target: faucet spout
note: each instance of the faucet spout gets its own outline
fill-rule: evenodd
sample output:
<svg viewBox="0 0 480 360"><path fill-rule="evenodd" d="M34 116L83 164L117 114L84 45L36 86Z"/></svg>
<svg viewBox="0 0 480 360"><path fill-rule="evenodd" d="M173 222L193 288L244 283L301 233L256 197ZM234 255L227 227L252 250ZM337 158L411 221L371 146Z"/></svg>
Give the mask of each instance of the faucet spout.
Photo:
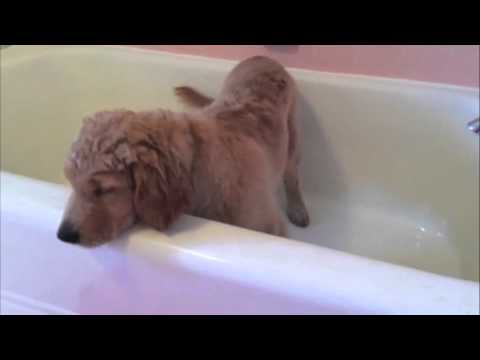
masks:
<svg viewBox="0 0 480 360"><path fill-rule="evenodd" d="M475 133L479 134L480 132L480 118L477 118L471 121L467 124L468 129L474 132Z"/></svg>

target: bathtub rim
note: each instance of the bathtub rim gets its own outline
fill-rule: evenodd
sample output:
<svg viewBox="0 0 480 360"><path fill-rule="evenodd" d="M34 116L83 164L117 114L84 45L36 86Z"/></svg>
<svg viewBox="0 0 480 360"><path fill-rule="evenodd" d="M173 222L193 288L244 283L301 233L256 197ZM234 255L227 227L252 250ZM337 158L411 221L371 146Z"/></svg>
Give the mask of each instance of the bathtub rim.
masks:
<svg viewBox="0 0 480 360"><path fill-rule="evenodd" d="M23 61L27 60L29 56L39 56L54 51L62 52L88 50L99 48L114 50L122 52L134 52L173 58L183 60L200 61L206 63L210 63L216 67L220 66L224 69L230 69L238 63L238 61L229 59L179 53L169 52L161 50L155 50L125 45L12 45L6 48L3 48L1 54L2 66L9 66L10 62ZM470 95L480 94L480 88L467 86L416 80L348 73L321 71L287 66L286 69L292 73L294 77L298 76L300 80L308 79L309 81L318 82L345 84L352 83L356 86L366 86L417 87L430 87L430 88L464 92Z"/></svg>
<svg viewBox="0 0 480 360"><path fill-rule="evenodd" d="M312 302L338 297L340 305L351 302L363 313L402 314L475 314L479 304L480 283L432 273L303 242L281 238L207 220L186 216L180 229L173 236L142 227L133 230L129 240L128 251L120 249L113 243L104 246L112 246L120 252L120 256L141 256L154 263L165 259L163 254L174 254L179 260L178 266L186 266L190 270L211 275L220 273L229 280L241 283L260 285L291 297ZM11 186L11 191L2 192L1 202L3 210L12 216L22 210L15 209L14 201L20 196L26 196L33 205L61 214L63 208L44 204L42 197L48 195L48 191L26 193L14 188L15 184L54 189L63 193L65 202L69 189L65 186L1 171L2 188ZM181 228L188 225L193 221L199 221L208 226L195 230L195 238L215 239L209 246L195 247L195 244L181 244L181 239L192 237L192 233L184 233ZM6 291L27 298L30 294L19 294L16 290L2 287L2 293ZM253 260L241 257L246 253L255 254ZM238 234L228 238L221 237L218 233ZM276 252L285 259L271 258ZM45 302L30 295L32 301ZM57 308L73 311L58 304ZM9 240L1 239L2 243Z"/></svg>

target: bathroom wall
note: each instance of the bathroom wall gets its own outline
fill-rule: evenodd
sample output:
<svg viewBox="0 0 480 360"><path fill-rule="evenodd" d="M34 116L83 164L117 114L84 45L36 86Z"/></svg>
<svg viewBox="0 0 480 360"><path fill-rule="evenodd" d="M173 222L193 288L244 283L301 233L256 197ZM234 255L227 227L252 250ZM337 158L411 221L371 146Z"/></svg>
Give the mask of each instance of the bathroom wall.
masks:
<svg viewBox="0 0 480 360"><path fill-rule="evenodd" d="M287 66L332 72L360 74L434 82L474 87L479 87L480 77L479 71L480 55L479 45L337 45L333 46L321 45L266 46L260 45L131 45L138 47L180 53L239 60L257 54L267 55L275 58Z"/></svg>

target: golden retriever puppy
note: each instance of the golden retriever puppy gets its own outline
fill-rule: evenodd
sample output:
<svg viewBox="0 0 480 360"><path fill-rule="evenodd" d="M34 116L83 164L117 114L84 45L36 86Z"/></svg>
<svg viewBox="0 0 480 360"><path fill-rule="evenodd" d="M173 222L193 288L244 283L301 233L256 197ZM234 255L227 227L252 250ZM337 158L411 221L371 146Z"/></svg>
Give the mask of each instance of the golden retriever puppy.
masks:
<svg viewBox="0 0 480 360"><path fill-rule="evenodd" d="M253 57L238 64L228 76L218 98L212 99L188 87L176 87L176 93L184 102L196 108L190 112L178 113L162 110L139 112L124 110L99 112L87 118L65 164L65 175L74 188L57 235L63 241L85 245L95 245L109 241L139 222L163 231L184 213L280 236L286 236L286 227L276 194L281 184L285 185L288 217L293 224L304 227L309 224L309 216L302 197L297 168L300 159L297 126L294 114L296 91L294 81L279 63L264 57Z"/></svg>

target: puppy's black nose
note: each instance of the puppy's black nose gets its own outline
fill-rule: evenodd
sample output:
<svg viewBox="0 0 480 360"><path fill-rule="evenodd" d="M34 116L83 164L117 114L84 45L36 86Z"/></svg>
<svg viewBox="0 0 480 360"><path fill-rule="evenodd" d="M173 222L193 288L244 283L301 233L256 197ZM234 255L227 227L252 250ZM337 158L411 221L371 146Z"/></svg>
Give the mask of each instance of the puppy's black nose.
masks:
<svg viewBox="0 0 480 360"><path fill-rule="evenodd" d="M79 242L80 238L79 234L74 228L72 224L66 221L61 224L61 225L57 233L57 237L61 240L65 242L74 244Z"/></svg>

